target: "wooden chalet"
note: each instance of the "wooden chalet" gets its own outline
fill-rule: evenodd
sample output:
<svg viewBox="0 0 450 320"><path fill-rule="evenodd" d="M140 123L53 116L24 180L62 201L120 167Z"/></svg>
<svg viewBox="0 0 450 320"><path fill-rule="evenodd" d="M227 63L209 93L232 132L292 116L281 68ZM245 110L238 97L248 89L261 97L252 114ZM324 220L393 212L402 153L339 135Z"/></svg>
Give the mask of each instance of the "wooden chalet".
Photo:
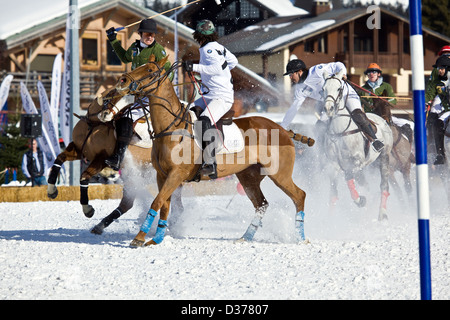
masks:
<svg viewBox="0 0 450 320"><path fill-rule="evenodd" d="M366 80L363 73L371 61L379 64L383 71L383 78L392 85L398 96L410 96L411 90L411 61L409 41L409 20L401 16L379 7L379 28L374 27L374 12L367 12L367 8L342 8L331 10L329 1L316 1L312 4L320 7L313 10L309 16L288 16L271 18L224 37L220 41L228 48L238 56L240 63L267 79L275 85L284 87L286 94L290 91L290 81L288 77L283 77L286 65L291 59L296 58L303 59L308 66L335 61L341 61L347 66L350 80L356 83L363 84ZM437 53L442 46L450 43L450 38L424 27L423 31L425 66L425 74L429 75L437 57Z"/></svg>
<svg viewBox="0 0 450 320"><path fill-rule="evenodd" d="M81 108L85 109L96 95L115 83L121 74L130 70L131 64L124 65L114 53L107 39L105 31L110 28L124 26L129 24L157 14L157 12L141 7L127 0L98 0L80 7L79 53L80 59L80 90ZM58 53L62 53L64 57L67 10L59 15L39 24L23 29L0 40L0 83L7 74L12 74L14 78L10 91L8 102L8 110L20 110L20 81L24 81L33 97L37 97L36 83L40 79L50 94L52 68L55 57ZM238 65L233 72L236 94L235 108L238 114L245 108L261 100L276 104L278 99L278 93L268 82L246 68ZM169 55L169 59L173 64L175 57L174 31L176 22L168 17L161 15L154 18L158 26L156 41L163 45ZM188 60L199 60L198 45L193 39L192 34L193 30L179 23L178 28L178 60ZM138 24L118 32L118 38L123 44L123 48L128 48L139 36L137 32ZM179 86L180 98L187 101L190 96L192 86ZM179 84L189 81L179 68ZM34 99L38 107L39 103Z"/></svg>

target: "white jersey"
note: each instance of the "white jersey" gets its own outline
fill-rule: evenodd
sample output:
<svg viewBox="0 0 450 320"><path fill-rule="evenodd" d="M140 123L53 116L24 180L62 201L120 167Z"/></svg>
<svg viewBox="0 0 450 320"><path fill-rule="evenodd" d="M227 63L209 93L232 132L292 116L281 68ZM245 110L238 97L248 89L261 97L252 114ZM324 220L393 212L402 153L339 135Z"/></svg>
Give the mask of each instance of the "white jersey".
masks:
<svg viewBox="0 0 450 320"><path fill-rule="evenodd" d="M193 71L200 73L202 82L209 90L209 92L205 94L205 98L214 99L221 99L228 103L234 103L234 95L232 79L230 70L234 68L237 65L238 61L234 54L233 54L216 41L208 43L199 49L200 53L200 59L199 64L193 64Z"/></svg>
<svg viewBox="0 0 450 320"><path fill-rule="evenodd" d="M309 69L308 75L304 82L295 85L294 100L290 108L287 112L281 124L285 128L290 124L306 98L310 98L314 100L324 102L324 97L322 96L322 92L325 81L323 75L325 70L330 74L336 74L343 70L346 75L347 71L345 65L341 62L333 62L331 63L315 65ZM360 109L361 107L359 97L352 87L344 86L344 95L348 93L349 97L347 100L347 107L350 112L356 109Z"/></svg>

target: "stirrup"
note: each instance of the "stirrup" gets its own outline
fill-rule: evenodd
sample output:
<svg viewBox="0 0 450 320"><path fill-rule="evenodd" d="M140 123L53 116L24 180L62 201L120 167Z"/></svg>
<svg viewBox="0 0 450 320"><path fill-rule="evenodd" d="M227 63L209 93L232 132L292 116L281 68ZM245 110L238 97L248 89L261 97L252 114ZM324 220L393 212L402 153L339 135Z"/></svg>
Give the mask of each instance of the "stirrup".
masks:
<svg viewBox="0 0 450 320"><path fill-rule="evenodd" d="M205 176L209 176L212 179L217 179L217 167L215 163L211 164L203 164L201 170L201 174Z"/></svg>
<svg viewBox="0 0 450 320"><path fill-rule="evenodd" d="M385 146L382 142L378 140L374 140L372 143L372 145L377 152L381 152L381 151Z"/></svg>
<svg viewBox="0 0 450 320"><path fill-rule="evenodd" d="M118 154L113 154L112 156L105 160L105 163L112 169L116 171L119 171L121 162L120 157Z"/></svg>
<svg viewBox="0 0 450 320"><path fill-rule="evenodd" d="M443 165L445 162L445 156L441 155L443 154L438 154L436 157L435 162L434 160L434 165Z"/></svg>

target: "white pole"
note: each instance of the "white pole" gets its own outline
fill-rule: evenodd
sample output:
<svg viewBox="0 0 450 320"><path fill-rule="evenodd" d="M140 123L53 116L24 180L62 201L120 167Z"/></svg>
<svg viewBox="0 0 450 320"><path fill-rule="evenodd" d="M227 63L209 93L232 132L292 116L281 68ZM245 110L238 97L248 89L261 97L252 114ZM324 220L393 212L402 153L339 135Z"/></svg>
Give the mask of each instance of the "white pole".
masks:
<svg viewBox="0 0 450 320"><path fill-rule="evenodd" d="M410 36L411 56L412 78L412 84L414 103L415 131L416 162L417 180L418 214L419 247L420 267L421 300L431 300L431 279L429 225L430 212L427 157L427 142L425 122L425 93L423 44L421 10L421 0L409 0L410 20Z"/></svg>
<svg viewBox="0 0 450 320"><path fill-rule="evenodd" d="M71 67L70 78L71 93L70 106L70 141L73 141L72 132L74 127L78 119L74 116L74 113L80 114L80 93L79 70L79 21L80 19L78 7L78 0L70 0L70 6L69 10L70 18L70 35L71 33L70 42L71 51L70 60ZM78 162L70 162L70 176L69 185L79 185L80 173L80 163Z"/></svg>

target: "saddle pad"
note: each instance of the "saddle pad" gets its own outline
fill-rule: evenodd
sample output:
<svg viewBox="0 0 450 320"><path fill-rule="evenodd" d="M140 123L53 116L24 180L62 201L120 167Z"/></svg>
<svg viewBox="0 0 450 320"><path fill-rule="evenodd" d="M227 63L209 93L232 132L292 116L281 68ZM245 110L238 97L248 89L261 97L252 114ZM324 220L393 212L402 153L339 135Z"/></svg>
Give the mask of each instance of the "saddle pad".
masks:
<svg viewBox="0 0 450 320"><path fill-rule="evenodd" d="M235 153L239 152L243 150L245 145L243 137L240 130L234 122L230 125L223 125L224 143L223 145L221 140L219 144L218 150L216 150L216 154L228 154ZM196 136L196 130L193 130L196 143L199 148L203 148L199 142L201 138ZM198 119L193 111L189 111L192 119Z"/></svg>
<svg viewBox="0 0 450 320"><path fill-rule="evenodd" d="M138 120L134 128L135 133L132 138L130 144L139 147L149 149L147 148L151 148L153 143L148 132L148 126L146 121L144 121ZM150 129L151 131L152 127L150 122L149 121Z"/></svg>

